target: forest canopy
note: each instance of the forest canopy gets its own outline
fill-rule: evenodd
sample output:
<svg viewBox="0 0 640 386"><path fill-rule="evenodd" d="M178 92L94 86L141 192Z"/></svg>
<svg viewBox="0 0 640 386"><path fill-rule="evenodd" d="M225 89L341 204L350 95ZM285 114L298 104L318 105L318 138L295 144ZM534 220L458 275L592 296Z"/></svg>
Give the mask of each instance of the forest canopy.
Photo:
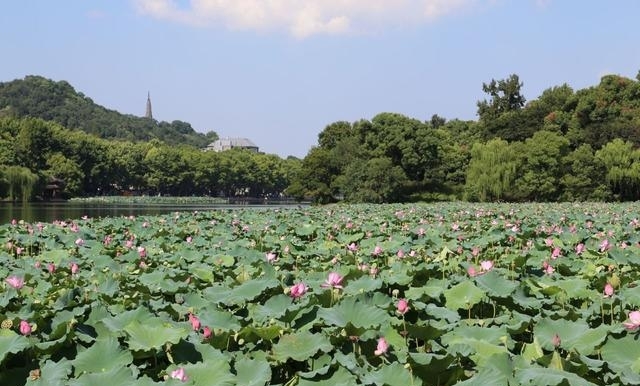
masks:
<svg viewBox="0 0 640 386"><path fill-rule="evenodd" d="M447 120L436 114L425 121L390 112L353 122L339 121L328 124L319 134L317 143L302 160L239 150L207 152L201 149L218 135L196 133L188 123L179 121L170 123L122 114L97 105L64 81L56 82L35 76L0 84L0 198L24 200L43 195L47 187L63 182L64 196L86 196L132 192L148 194L274 197L290 196L325 203L343 200L349 202L395 202L449 200L493 201L534 201L639 200L640 190L640 80L606 74L597 85L576 91L566 84L548 88L536 99L526 101L522 94L523 81L514 73L502 80L493 79L481 86L488 98L477 102L478 121Z"/></svg>

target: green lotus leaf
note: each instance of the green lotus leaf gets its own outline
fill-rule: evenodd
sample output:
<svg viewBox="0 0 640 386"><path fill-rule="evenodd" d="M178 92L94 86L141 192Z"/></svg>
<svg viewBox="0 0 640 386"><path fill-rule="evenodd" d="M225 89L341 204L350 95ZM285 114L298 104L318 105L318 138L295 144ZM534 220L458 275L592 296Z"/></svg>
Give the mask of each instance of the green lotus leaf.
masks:
<svg viewBox="0 0 640 386"><path fill-rule="evenodd" d="M574 386L596 386L596 384L590 382L576 374L566 371L552 368L534 367L517 369L514 376L515 381L520 385L528 385L551 386L566 384Z"/></svg>
<svg viewBox="0 0 640 386"><path fill-rule="evenodd" d="M546 318L539 321L534 327L534 336L543 348L547 350L553 350L554 346L552 342L553 337L557 334L560 339L560 346L568 351L573 350L581 354L586 355L594 354L606 338L610 328L606 325L602 325L595 328L590 327L584 320L579 320L573 321L562 319L554 320Z"/></svg>
<svg viewBox="0 0 640 386"><path fill-rule="evenodd" d="M55 264L56 266L60 266L62 262L69 259L69 251L65 249L55 249L51 250L47 250L42 253L42 261L48 262ZM66 245L73 245L74 238L72 242L71 242Z"/></svg>
<svg viewBox="0 0 640 386"><path fill-rule="evenodd" d="M155 270L150 272L146 272L138 276L138 281L153 292L158 289L160 289L161 284L166 277L167 273L161 270Z"/></svg>
<svg viewBox="0 0 640 386"><path fill-rule="evenodd" d="M210 258L212 259L214 264L219 266L228 267L232 267L235 263L235 259L233 256L229 255L217 255Z"/></svg>
<svg viewBox="0 0 640 386"><path fill-rule="evenodd" d="M167 343L178 343L179 340L187 337L190 331L185 327L180 327L173 325L166 325L158 320L151 320L144 323L134 321L126 326L124 330L129 336L127 342L131 350L138 351L146 351L159 349Z"/></svg>
<svg viewBox="0 0 640 386"><path fill-rule="evenodd" d="M70 386L104 385L136 385L136 376L135 378L130 367L122 367L120 368L113 368L108 371L92 373L85 373L81 375L76 379L70 380L68 384Z"/></svg>
<svg viewBox="0 0 640 386"><path fill-rule="evenodd" d="M112 298L115 297L119 290L120 290L119 285L120 283L116 280L110 277L105 277L96 287L96 292L102 295L106 295Z"/></svg>
<svg viewBox="0 0 640 386"><path fill-rule="evenodd" d="M226 286L222 285L214 286L208 288L204 292L206 299L215 303L221 303L231 305L243 304L248 301L252 300L260 295L265 291L280 286L278 281L271 279L262 279L250 280L230 289Z"/></svg>
<svg viewBox="0 0 640 386"><path fill-rule="evenodd" d="M286 362L289 358L298 361L303 361L312 357L319 351L327 353L334 349L328 337L318 333L312 333L307 331L303 331L292 334L282 336L278 342L272 347L272 355L274 359L279 362Z"/></svg>
<svg viewBox="0 0 640 386"><path fill-rule="evenodd" d="M202 327L207 326L211 328L216 328L229 331L238 331L241 327L239 320L232 314L227 311L216 309L212 307L206 307L200 311L197 315L200 320Z"/></svg>
<svg viewBox="0 0 640 386"><path fill-rule="evenodd" d="M78 353L72 362L77 376L83 373L92 373L109 372L115 369L127 366L132 363L133 357L129 351L122 350L118 341L114 338L98 339L92 346L85 350Z"/></svg>
<svg viewBox="0 0 640 386"><path fill-rule="evenodd" d="M422 286L418 287L412 287L405 291L405 298L412 300L422 300L422 297L426 295L428 297L432 299L438 299L444 292L447 288L448 284L448 281L440 279L430 279L427 283Z"/></svg>
<svg viewBox="0 0 640 386"><path fill-rule="evenodd" d="M347 298L331 308L320 308L318 311L318 317L326 321L328 324L340 327L344 327L350 324L356 327L360 327L367 328L381 325L389 320L389 314L380 308L362 303L353 298Z"/></svg>
<svg viewBox="0 0 640 386"><path fill-rule="evenodd" d="M25 337L17 334L13 331L4 329L0 329L0 364L8 354L15 354L20 352L26 348L30 346L29 340Z"/></svg>
<svg viewBox="0 0 640 386"><path fill-rule="evenodd" d="M314 379L305 379L303 378L298 380L297 386L329 386L342 385L349 386L358 384L355 376L343 367L339 366L336 371L322 378L318 377L314 377Z"/></svg>
<svg viewBox="0 0 640 386"><path fill-rule="evenodd" d="M289 296L282 294L269 298L263 305L257 304L249 306L250 311L257 324L273 318L279 318L285 314L292 305L292 300Z"/></svg>
<svg viewBox="0 0 640 386"><path fill-rule="evenodd" d="M505 353L508 349L512 348L513 344L511 337L504 326L487 328L474 326L462 326L440 337L441 341L444 346L448 346L447 351L452 354L457 353L468 355L481 367L485 366L492 355Z"/></svg>
<svg viewBox="0 0 640 386"><path fill-rule="evenodd" d="M504 386L512 383L513 364L507 353L500 353L493 355L485 361L485 365L479 369L478 373L468 380L458 383L455 385L474 386Z"/></svg>
<svg viewBox="0 0 640 386"><path fill-rule="evenodd" d="M444 293L446 300L446 307L453 310L460 309L467 309L480 302L485 297L485 292L470 281L465 281L458 284L451 288L444 291Z"/></svg>
<svg viewBox="0 0 640 386"><path fill-rule="evenodd" d="M26 385L31 386L58 386L67 382L68 377L72 372L72 365L70 360L63 359L57 362L50 360L45 361L40 368L40 373L46 375L35 379L29 378Z"/></svg>
<svg viewBox="0 0 640 386"><path fill-rule="evenodd" d="M133 310L125 311L114 316L110 315L100 321L112 332L119 333L128 325L135 322L144 324L155 317L144 307L140 307Z"/></svg>
<svg viewBox="0 0 640 386"><path fill-rule="evenodd" d="M623 337L618 339L608 339L606 343L602 346L601 353L602 358L606 363L609 368L618 373L630 370L635 373L640 373L640 346L638 343L637 336L630 334L628 334Z"/></svg>
<svg viewBox="0 0 640 386"><path fill-rule="evenodd" d="M255 341L259 339L262 339L270 341L278 337L282 334L284 330L282 326L274 325L262 327L247 326L242 328L239 332L239 336L243 338L246 341Z"/></svg>
<svg viewBox="0 0 640 386"><path fill-rule="evenodd" d="M235 370L237 375L236 384L246 386L263 386L269 383L272 375L271 368L268 362L264 360L258 360L243 358L235 362Z"/></svg>
<svg viewBox="0 0 640 386"><path fill-rule="evenodd" d="M476 277L476 283L478 287L486 291L489 295L503 298L509 296L519 284L507 279L497 271L493 270Z"/></svg>
<svg viewBox="0 0 640 386"><path fill-rule="evenodd" d="M422 383L420 379L414 378L411 372L401 364L397 362L396 362L383 366L376 370L366 373L362 380L367 384L385 385L394 386L421 385Z"/></svg>
<svg viewBox="0 0 640 386"><path fill-rule="evenodd" d="M350 280L344 289L344 293L347 294L354 295L362 293L372 293L382 287L383 281L378 278L375 279L369 276L363 276L355 280Z"/></svg>
<svg viewBox="0 0 640 386"><path fill-rule="evenodd" d="M214 281L214 275L210 267L204 265L200 266L190 267L190 271L193 275L193 276L202 281L209 283L213 283Z"/></svg>
<svg viewBox="0 0 640 386"><path fill-rule="evenodd" d="M626 286L619 291L619 296L623 298L626 303L632 304L640 308L640 287L639 283L633 283L633 286Z"/></svg>

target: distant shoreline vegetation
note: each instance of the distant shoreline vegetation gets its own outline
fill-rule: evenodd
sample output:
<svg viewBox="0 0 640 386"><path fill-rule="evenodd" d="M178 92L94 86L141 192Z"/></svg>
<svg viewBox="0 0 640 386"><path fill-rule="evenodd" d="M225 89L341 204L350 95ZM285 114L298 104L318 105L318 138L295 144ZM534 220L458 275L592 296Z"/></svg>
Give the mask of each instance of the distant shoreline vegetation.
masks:
<svg viewBox="0 0 640 386"><path fill-rule="evenodd" d="M126 195L133 192L157 196L235 197L243 203L254 197L264 201L286 198L324 203L341 201L353 203L429 202L437 201L524 202L635 201L640 200L640 74L634 79L605 74L598 85L575 91L566 84L549 88L536 99L526 101L521 91L523 84L516 74L484 84L482 88L488 98L477 102L478 121L448 120L435 114L427 121L383 111L372 118L352 122L340 121L329 124L318 135L318 140L303 159L236 149L224 151L203 151L203 144L217 136L214 132L193 142L193 129L186 123L174 122L170 124L108 111L76 92L69 84L33 77L0 84L0 197L8 197L10 201L57 200L78 197Z"/></svg>
<svg viewBox="0 0 640 386"><path fill-rule="evenodd" d="M251 205L274 205L309 204L292 199L277 199L254 197L209 197L187 196L102 196L100 197L93 197L71 198L68 202L72 203L95 204L116 204L139 205L236 205L240 204Z"/></svg>

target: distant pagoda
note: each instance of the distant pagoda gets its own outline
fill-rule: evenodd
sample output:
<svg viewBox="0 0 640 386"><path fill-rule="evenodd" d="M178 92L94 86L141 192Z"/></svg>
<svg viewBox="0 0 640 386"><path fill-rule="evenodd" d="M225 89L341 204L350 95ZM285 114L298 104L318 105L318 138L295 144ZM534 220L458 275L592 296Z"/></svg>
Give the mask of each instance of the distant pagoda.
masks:
<svg viewBox="0 0 640 386"><path fill-rule="evenodd" d="M152 119L153 119L152 112L152 107L150 97L150 92L148 92L148 96L146 105L146 109L145 118Z"/></svg>

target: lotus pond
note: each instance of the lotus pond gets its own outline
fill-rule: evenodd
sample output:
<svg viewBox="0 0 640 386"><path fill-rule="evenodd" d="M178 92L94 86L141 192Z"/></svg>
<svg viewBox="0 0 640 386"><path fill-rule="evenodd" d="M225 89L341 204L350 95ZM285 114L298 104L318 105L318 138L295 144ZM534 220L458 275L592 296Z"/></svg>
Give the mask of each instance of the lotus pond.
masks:
<svg viewBox="0 0 640 386"><path fill-rule="evenodd" d="M640 385L640 215L633 204L482 205L450 203L434 205L331 206L284 210L225 210L45 223L17 222L0 226L0 385L567 385Z"/></svg>

